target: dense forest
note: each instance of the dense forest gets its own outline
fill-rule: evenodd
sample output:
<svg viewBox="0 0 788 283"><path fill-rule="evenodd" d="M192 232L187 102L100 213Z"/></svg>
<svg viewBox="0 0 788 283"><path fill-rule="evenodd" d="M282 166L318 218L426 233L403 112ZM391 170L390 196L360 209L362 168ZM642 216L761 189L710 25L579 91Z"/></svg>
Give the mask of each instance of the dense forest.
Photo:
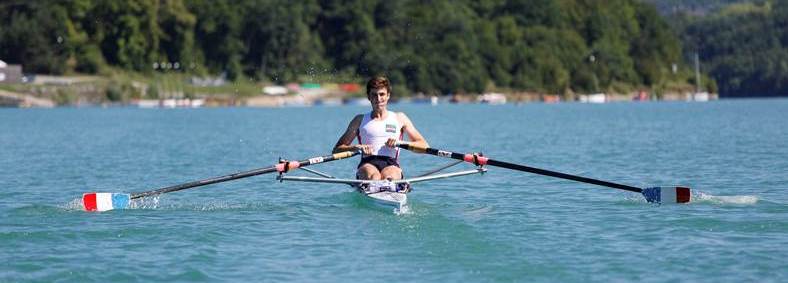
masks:
<svg viewBox="0 0 788 283"><path fill-rule="evenodd" d="M699 49L703 60L711 62L724 51L762 48L735 46L743 40L727 41L728 49L720 47L715 34L745 32L745 28L723 16L702 21L680 16L676 27L687 34L677 35L652 4L637 0L524 0L520 1L488 0L385 1L379 0L314 0L294 1L272 0L139 0L120 1L72 0L15 1L0 2L0 59L10 63L22 63L27 72L61 74L125 71L154 75L160 62L177 62L178 71L199 74L225 74L230 78L276 83L299 81L343 80L385 73L400 87L414 92L437 93L479 93L493 88L554 93L610 91L623 92L644 87L658 90L674 85L695 83L681 46ZM754 12L760 19L751 28L764 26L780 32L778 4ZM703 68L715 76L726 92L735 90L726 79L743 75L736 71L716 71L732 59ZM761 39L775 56L784 56L779 42ZM738 19L745 22L751 14L741 14ZM715 92L713 80L705 86ZM750 84L745 80L734 84L741 86ZM676 63L678 72L671 69Z"/></svg>
<svg viewBox="0 0 788 283"><path fill-rule="evenodd" d="M775 96L788 95L788 0L758 1L731 5L707 17L695 17L688 15L676 15L673 22L680 31L684 50L689 53L697 52L705 70L716 80L721 95L730 97L737 96Z"/></svg>

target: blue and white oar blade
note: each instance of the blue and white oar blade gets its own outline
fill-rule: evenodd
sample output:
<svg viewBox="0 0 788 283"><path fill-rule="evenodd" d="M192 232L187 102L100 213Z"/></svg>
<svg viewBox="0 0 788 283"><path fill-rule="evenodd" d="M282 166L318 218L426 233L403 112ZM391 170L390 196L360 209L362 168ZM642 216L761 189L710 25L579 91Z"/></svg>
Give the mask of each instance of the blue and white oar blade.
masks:
<svg viewBox="0 0 788 283"><path fill-rule="evenodd" d="M652 187L643 189L642 193L646 200L651 203L689 203L691 198L690 188L684 187Z"/></svg>
<svg viewBox="0 0 788 283"><path fill-rule="evenodd" d="M115 209L124 209L129 207L130 201L130 194L116 193L84 193L82 200L83 206L86 211L107 211Z"/></svg>

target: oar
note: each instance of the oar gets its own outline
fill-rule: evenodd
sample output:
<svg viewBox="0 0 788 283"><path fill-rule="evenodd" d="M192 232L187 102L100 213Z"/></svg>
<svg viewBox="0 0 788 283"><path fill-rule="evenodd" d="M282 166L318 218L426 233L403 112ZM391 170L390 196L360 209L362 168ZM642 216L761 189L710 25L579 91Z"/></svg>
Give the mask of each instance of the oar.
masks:
<svg viewBox="0 0 788 283"><path fill-rule="evenodd" d="M492 159L476 154L464 154L458 153L426 147L420 147L405 143L398 143L397 146L417 153L424 153L442 157L450 158L467 162L472 163L478 166L487 165L499 167L554 177L586 183L618 189L639 193L643 195L648 202L655 203L686 203L690 202L690 188L686 187L658 187L642 188L610 182L548 170L517 164Z"/></svg>
<svg viewBox="0 0 788 283"><path fill-rule="evenodd" d="M116 209L123 209L129 206L130 200L177 191L218 183L238 179L275 172L287 172L290 170L311 165L347 158L357 155L359 151L347 151L330 155L315 157L299 161L291 161L281 162L273 166L240 172L222 176L180 184L143 192L133 193L99 193L93 192L83 194L82 201L85 211L106 211Z"/></svg>

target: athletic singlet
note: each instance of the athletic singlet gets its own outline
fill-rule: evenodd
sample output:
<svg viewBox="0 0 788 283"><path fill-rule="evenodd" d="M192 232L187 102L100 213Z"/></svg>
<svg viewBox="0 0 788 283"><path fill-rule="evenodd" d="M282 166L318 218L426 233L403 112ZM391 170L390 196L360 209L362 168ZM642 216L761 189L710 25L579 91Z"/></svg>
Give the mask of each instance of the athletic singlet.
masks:
<svg viewBox="0 0 788 283"><path fill-rule="evenodd" d="M372 151L372 155L386 156L397 159L399 154L399 148L393 148L385 146L386 141L390 138L393 138L399 140L402 138L401 127L402 127L397 119L397 113L392 111L388 111L387 116L384 120L376 120L371 118L371 112L364 115L358 131L358 136L359 144L366 144L371 146Z"/></svg>

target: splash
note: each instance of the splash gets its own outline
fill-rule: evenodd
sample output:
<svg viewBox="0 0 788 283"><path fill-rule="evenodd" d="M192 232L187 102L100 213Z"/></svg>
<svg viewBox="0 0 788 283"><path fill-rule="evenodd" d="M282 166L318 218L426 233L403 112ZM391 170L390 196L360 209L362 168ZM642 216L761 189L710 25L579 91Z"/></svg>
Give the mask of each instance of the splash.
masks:
<svg viewBox="0 0 788 283"><path fill-rule="evenodd" d="M726 204L745 205L749 205L757 203L760 199L756 196L752 195L724 196L716 196L697 191L693 193L692 198L692 202L699 202L717 204Z"/></svg>
<svg viewBox="0 0 788 283"><path fill-rule="evenodd" d="M66 203L59 205L58 204L58 208L68 211L75 211L80 210L78 211L83 211L85 210L83 205L82 198L76 198Z"/></svg>
<svg viewBox="0 0 788 283"><path fill-rule="evenodd" d="M694 190L693 189L692 193L690 203L684 205L701 204L711 204L734 205L749 205L756 204L759 200L758 196L752 195L717 196ZM639 194L632 194L625 197L625 202L630 203L649 203ZM657 206L661 204L653 204Z"/></svg>
<svg viewBox="0 0 788 283"><path fill-rule="evenodd" d="M167 210L188 211L213 212L229 211L268 210L282 209L279 207L264 203L236 203L221 201L211 201L213 202L201 203L180 203L167 205L159 207L159 209Z"/></svg>
<svg viewBox="0 0 788 283"><path fill-rule="evenodd" d="M153 196L134 200L130 205L129 209L139 209L162 210L175 210L198 211L214 211L235 210L239 210L262 207L263 205L251 203L233 203L221 201L212 201L197 203L186 203L178 202L165 204L161 202L161 196Z"/></svg>
<svg viewBox="0 0 788 283"><path fill-rule="evenodd" d="M159 208L160 200L160 196L158 195L154 195L156 196L152 196L135 199L132 200L129 205L129 209L155 209Z"/></svg>

